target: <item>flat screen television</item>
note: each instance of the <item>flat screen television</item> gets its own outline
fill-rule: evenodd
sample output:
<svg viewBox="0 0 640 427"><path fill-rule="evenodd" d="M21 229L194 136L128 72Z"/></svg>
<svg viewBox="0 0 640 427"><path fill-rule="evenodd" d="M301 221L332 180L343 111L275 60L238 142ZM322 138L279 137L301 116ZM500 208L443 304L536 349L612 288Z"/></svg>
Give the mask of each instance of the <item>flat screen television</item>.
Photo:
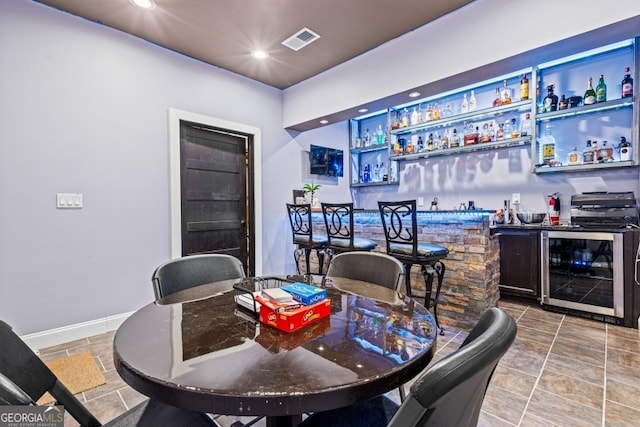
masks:
<svg viewBox="0 0 640 427"><path fill-rule="evenodd" d="M343 151L338 149L313 145L311 145L309 157L310 163L310 174L319 175L341 177L343 176Z"/></svg>

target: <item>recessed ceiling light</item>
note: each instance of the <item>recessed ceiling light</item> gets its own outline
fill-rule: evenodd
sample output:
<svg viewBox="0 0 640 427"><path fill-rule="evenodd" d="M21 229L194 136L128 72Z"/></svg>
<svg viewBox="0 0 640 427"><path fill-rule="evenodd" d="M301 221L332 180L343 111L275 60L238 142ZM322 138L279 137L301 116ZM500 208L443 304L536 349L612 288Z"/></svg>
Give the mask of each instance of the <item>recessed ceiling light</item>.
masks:
<svg viewBox="0 0 640 427"><path fill-rule="evenodd" d="M255 50L251 52L251 55L255 58L260 59L264 59L268 57L269 56L267 52L265 51L259 50Z"/></svg>
<svg viewBox="0 0 640 427"><path fill-rule="evenodd" d="M421 93L416 91L415 92L411 92L408 97L415 98L421 95Z"/></svg>
<svg viewBox="0 0 640 427"><path fill-rule="evenodd" d="M362 108L357 111L360 113L365 113L369 111L367 108Z"/></svg>
<svg viewBox="0 0 640 427"><path fill-rule="evenodd" d="M156 5L154 1L152 0L130 0L131 3L138 7L148 10L154 9Z"/></svg>
<svg viewBox="0 0 640 427"><path fill-rule="evenodd" d="M325 119L321 119L323 120L320 120L320 124L327 124L328 122L329 121Z"/></svg>

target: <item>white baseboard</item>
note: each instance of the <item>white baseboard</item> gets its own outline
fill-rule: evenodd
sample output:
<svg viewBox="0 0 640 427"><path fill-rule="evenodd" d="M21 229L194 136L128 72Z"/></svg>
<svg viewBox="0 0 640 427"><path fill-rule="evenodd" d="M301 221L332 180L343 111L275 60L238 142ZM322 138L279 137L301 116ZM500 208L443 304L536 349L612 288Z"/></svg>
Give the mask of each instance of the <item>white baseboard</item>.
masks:
<svg viewBox="0 0 640 427"><path fill-rule="evenodd" d="M40 349L105 333L115 330L134 312L130 312L76 324L26 335L21 337L35 352L39 351Z"/></svg>

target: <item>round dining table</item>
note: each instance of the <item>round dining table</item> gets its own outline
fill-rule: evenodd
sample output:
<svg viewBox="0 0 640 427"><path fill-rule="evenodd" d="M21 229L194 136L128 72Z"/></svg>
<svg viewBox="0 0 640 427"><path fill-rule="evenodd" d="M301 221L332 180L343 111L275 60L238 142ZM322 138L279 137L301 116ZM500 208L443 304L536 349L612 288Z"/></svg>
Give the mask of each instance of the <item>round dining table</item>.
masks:
<svg viewBox="0 0 640 427"><path fill-rule="evenodd" d="M316 286L324 287L331 302L331 314L290 334L260 323L256 314L237 304L238 280L210 283L181 291L142 307L125 320L115 334L113 348L116 369L125 382L142 394L175 406L207 413L237 416L265 416L267 426L296 426L304 413L334 409L367 400L390 391L412 379L425 369L433 357L437 337L435 320L424 306L401 293L376 285L349 279L323 278ZM273 277L248 282L258 287L277 286L296 279Z"/></svg>

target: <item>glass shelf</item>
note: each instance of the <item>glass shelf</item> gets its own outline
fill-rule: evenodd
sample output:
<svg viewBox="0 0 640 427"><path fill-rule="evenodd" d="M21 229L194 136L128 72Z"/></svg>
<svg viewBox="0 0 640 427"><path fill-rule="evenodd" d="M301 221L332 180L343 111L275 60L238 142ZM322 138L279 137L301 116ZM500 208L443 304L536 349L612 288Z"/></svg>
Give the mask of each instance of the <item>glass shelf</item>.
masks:
<svg viewBox="0 0 640 427"><path fill-rule="evenodd" d="M483 109L448 117L438 120L430 121L411 126L390 130L390 135L404 135L422 132L426 129L444 128L467 121L476 121L493 119L507 113L516 112L527 112L531 111L532 104L532 100L521 101L513 102L509 104L501 106Z"/></svg>
<svg viewBox="0 0 640 427"><path fill-rule="evenodd" d="M600 163L585 165L572 165L544 166L537 166L535 171L538 173L551 173L558 172L581 171L591 171L596 169L611 168L630 167L634 166L634 161L613 161L611 162Z"/></svg>
<svg viewBox="0 0 640 427"><path fill-rule="evenodd" d="M389 159L400 161L408 161L432 157L464 153L513 147L527 145L531 143L531 136L524 136L526 137L512 138L486 143L480 143L459 147L429 151L425 151L417 153L402 155L392 155Z"/></svg>
<svg viewBox="0 0 640 427"><path fill-rule="evenodd" d="M379 182L375 182L361 183L362 182L355 183L351 183L350 186L353 187L365 187L382 186L395 185L399 185L399 181L377 181Z"/></svg>
<svg viewBox="0 0 640 427"><path fill-rule="evenodd" d="M634 102L633 97L622 98L590 105L576 107L545 113L539 113L535 116L537 121L544 121L561 118L569 117L573 117L585 114L614 110L633 106Z"/></svg>
<svg viewBox="0 0 640 427"><path fill-rule="evenodd" d="M369 152L373 152L382 150L386 150L388 148L388 144L376 145L378 144L367 147L359 148L355 148L351 149L351 154L357 154Z"/></svg>

